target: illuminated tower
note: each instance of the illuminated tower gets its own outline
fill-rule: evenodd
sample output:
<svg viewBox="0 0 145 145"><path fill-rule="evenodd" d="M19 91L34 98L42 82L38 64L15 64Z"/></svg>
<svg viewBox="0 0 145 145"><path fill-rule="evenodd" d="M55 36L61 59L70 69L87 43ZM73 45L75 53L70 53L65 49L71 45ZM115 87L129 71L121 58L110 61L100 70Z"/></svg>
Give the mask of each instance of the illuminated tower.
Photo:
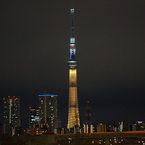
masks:
<svg viewBox="0 0 145 145"><path fill-rule="evenodd" d="M78 101L77 84L77 70L78 64L75 58L76 56L76 48L75 44L74 27L74 9L70 9L71 17L71 29L70 46L70 60L66 63L68 63L69 71L69 98L68 115L68 124L67 128L70 129L75 127L76 126L80 126L79 110L78 105Z"/></svg>

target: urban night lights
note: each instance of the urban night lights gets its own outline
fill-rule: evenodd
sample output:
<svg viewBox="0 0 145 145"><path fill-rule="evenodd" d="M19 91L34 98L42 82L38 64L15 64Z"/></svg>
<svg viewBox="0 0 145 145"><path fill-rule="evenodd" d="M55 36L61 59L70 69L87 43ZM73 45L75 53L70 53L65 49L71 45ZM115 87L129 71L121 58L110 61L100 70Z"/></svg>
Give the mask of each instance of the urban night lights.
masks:
<svg viewBox="0 0 145 145"><path fill-rule="evenodd" d="M145 21L144 16L145 10L143 1L115 1L111 0L107 1L79 1L75 0L75 7L70 7L70 1L63 2L59 1L35 1L35 3L24 1L16 2L2 1L1 40L1 74L0 93L1 97L0 106L0 145L60 145L145 145L145 112L144 108L145 96L145 69L144 65L145 59L144 39ZM81 52L77 56L78 52L77 46ZM76 23L78 29L74 28ZM70 16L70 25L68 24ZM81 65L78 65L78 59ZM67 59L67 51L69 54Z"/></svg>

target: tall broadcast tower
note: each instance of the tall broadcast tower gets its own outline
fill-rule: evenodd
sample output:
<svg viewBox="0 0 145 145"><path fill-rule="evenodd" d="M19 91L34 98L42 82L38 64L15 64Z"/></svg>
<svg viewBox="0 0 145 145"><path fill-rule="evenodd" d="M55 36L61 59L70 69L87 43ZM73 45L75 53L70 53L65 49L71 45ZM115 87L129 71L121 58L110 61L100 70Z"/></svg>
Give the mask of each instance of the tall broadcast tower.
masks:
<svg viewBox="0 0 145 145"><path fill-rule="evenodd" d="M76 48L75 44L74 27L74 9L70 9L71 17L71 29L70 46L70 60L66 63L68 63L69 71L69 98L68 115L68 124L67 128L70 129L75 127L75 126L79 127L80 125L79 111L78 102L77 84L77 70L78 64L75 57L76 57Z"/></svg>

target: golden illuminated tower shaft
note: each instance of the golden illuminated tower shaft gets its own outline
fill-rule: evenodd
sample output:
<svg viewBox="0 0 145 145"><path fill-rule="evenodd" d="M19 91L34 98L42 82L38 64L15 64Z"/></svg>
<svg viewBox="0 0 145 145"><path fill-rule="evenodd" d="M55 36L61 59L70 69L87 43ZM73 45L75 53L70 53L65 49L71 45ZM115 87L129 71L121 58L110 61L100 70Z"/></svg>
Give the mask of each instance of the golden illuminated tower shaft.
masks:
<svg viewBox="0 0 145 145"><path fill-rule="evenodd" d="M71 30L70 47L70 60L68 61L69 73L69 99L68 116L68 129L70 129L76 126L80 126L79 110L78 105L78 101L77 84L77 67L78 65L76 59L75 61L76 51L75 41L74 32L74 23L73 19L74 15L74 9L72 9L70 10L72 18L71 26Z"/></svg>

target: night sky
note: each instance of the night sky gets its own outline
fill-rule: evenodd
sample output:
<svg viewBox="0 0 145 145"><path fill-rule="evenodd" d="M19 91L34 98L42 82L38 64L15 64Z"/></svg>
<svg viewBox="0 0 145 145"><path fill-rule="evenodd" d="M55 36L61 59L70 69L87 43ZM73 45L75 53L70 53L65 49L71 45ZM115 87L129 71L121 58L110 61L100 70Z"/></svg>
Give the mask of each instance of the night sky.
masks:
<svg viewBox="0 0 145 145"><path fill-rule="evenodd" d="M28 126L28 107L38 105L38 94L43 94L45 90L49 93L58 94L58 106L59 116L62 122L62 126L66 127L67 120L68 98L68 73L67 60L69 60L69 48L70 26L70 8L75 8L75 31L77 51L77 59L79 63L78 72L78 92L81 121L83 124L85 121L85 109L86 101L89 100L91 105L92 119L92 123L107 122L113 122L123 120L133 121L140 120L145 121L145 0L75 0L73 1L67 0L1 0L0 11L0 26L1 30L0 35L0 89L1 119L2 117L2 97L11 96L15 95L21 99L21 115L24 126Z"/></svg>

